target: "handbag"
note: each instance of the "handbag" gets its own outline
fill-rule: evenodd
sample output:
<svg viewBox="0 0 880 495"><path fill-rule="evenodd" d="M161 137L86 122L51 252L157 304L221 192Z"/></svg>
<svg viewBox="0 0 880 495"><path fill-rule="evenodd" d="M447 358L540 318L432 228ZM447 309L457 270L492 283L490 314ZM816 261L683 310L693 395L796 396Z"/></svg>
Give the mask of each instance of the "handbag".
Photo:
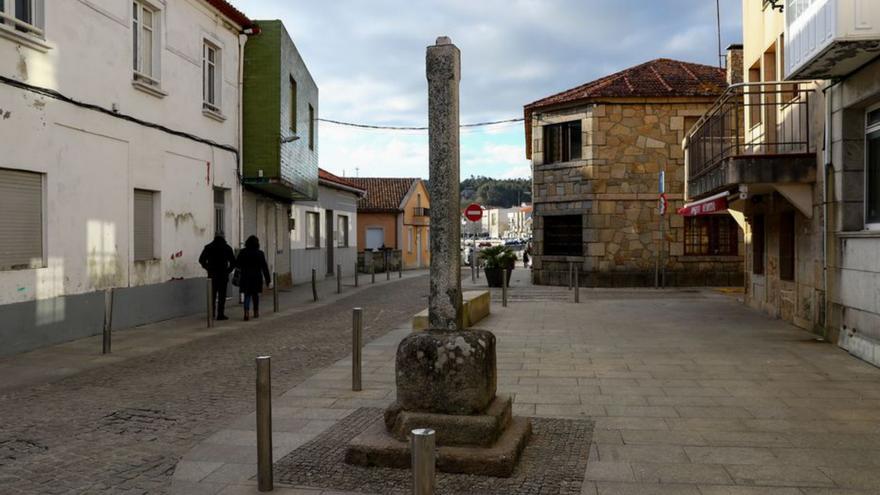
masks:
<svg viewBox="0 0 880 495"><path fill-rule="evenodd" d="M236 268L233 273L232 280L232 285L239 287L241 282L241 273L240 269Z"/></svg>

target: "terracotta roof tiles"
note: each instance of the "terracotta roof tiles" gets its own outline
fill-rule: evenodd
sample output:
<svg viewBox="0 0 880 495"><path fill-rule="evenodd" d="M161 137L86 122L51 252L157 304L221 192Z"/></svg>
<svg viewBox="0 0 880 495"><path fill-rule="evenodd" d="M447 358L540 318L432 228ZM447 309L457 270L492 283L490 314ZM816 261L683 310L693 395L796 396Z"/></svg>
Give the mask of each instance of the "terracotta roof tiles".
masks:
<svg viewBox="0 0 880 495"><path fill-rule="evenodd" d="M367 191L366 196L360 199L358 203L358 212L399 212L401 203L416 181L421 180L416 178L348 178L346 179L356 186Z"/></svg>
<svg viewBox="0 0 880 495"><path fill-rule="evenodd" d="M354 183L347 178L343 178L329 172L323 169L319 169L319 180L325 181L334 184L349 188L355 189L363 193L367 192L363 188Z"/></svg>

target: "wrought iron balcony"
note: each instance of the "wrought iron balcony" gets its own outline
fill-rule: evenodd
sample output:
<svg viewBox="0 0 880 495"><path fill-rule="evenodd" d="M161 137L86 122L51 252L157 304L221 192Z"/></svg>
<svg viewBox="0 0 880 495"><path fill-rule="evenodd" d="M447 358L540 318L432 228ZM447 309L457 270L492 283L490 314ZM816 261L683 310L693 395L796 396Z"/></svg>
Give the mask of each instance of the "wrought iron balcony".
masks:
<svg viewBox="0 0 880 495"><path fill-rule="evenodd" d="M809 182L815 180L815 153L810 153L810 112L811 96L815 90L814 82L782 82L741 83L730 87L690 130L685 144L686 148L689 196L693 198L704 196L739 184L789 182Z"/></svg>

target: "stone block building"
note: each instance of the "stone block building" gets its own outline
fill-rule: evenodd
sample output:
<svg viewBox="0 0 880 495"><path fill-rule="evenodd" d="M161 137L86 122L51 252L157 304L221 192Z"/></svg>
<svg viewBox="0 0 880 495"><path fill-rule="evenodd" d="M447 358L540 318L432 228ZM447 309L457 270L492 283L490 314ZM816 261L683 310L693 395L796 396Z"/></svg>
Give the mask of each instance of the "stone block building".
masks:
<svg viewBox="0 0 880 495"><path fill-rule="evenodd" d="M579 269L581 286L652 286L656 275L661 285L690 286L733 286L742 284L742 237L734 217L723 211L709 218L687 219L673 214L683 204L685 178L684 157L681 144L686 132L728 86L724 69L659 58L525 105L527 156L533 163L533 280L536 284L559 285L568 283L570 262ZM665 175L666 215L659 214L661 175Z"/></svg>

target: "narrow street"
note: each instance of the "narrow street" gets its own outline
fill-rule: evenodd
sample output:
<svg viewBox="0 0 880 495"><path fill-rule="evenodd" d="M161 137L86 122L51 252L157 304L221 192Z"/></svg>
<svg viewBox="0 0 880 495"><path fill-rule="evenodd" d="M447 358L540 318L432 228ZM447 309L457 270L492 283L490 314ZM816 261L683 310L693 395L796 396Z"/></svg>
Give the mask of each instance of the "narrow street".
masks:
<svg viewBox="0 0 880 495"><path fill-rule="evenodd" d="M204 338L132 359L91 369L52 383L12 391L0 397L0 492L25 494L44 493L162 493L167 492L176 463L185 452L229 421L253 409L254 356L272 354L273 390L277 395L350 353L351 307L365 308L365 343L400 325L426 306L427 278L422 276L364 289L338 301L277 318L268 318L242 325L240 329Z"/></svg>

